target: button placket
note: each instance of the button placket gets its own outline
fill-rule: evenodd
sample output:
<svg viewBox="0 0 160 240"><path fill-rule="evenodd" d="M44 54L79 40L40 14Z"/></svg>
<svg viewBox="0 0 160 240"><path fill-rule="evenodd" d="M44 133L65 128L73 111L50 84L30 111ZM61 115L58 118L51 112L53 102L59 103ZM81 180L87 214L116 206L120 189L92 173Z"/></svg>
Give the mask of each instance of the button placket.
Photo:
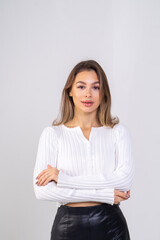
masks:
<svg viewBox="0 0 160 240"><path fill-rule="evenodd" d="M92 162L91 149L91 142L90 142L86 145L87 149L87 159L88 165L87 163L88 167L88 170L89 174L92 174L92 170L93 166Z"/></svg>

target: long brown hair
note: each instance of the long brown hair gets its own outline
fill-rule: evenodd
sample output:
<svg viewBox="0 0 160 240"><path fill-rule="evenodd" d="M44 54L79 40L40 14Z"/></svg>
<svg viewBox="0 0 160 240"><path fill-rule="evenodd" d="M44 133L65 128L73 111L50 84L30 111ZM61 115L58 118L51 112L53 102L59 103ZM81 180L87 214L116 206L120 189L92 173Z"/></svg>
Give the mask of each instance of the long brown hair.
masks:
<svg viewBox="0 0 160 240"><path fill-rule="evenodd" d="M97 115L96 113L97 120L101 125L113 127L115 124L119 123L119 119L116 115L116 117L112 117L111 114L111 96L107 77L104 71L100 65L94 60L85 60L87 61L82 61L77 64L72 70L69 75L63 90L60 105L60 113L59 111L60 116L60 120L58 120L58 118L52 122L52 126L57 126L63 124L64 124L72 120L74 116L74 103L71 96L69 96L69 92L70 92L76 76L79 72L86 71L94 70L95 71L100 82L100 104L98 108L97 109Z"/></svg>

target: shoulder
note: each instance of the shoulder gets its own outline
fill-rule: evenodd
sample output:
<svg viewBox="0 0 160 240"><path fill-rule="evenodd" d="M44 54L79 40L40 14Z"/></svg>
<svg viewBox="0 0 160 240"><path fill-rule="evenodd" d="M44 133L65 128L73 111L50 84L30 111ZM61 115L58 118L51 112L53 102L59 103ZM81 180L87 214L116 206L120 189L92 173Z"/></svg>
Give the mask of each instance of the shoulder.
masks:
<svg viewBox="0 0 160 240"><path fill-rule="evenodd" d="M59 133L60 131L60 127L58 126L48 126L44 127L41 133L40 138L44 138L50 140L50 141L54 140L54 141L58 140Z"/></svg>
<svg viewBox="0 0 160 240"><path fill-rule="evenodd" d="M55 128L51 126L47 126L43 128L42 133L43 134L55 134Z"/></svg>
<svg viewBox="0 0 160 240"><path fill-rule="evenodd" d="M118 124L114 125L113 129L116 131L125 131L129 130L127 125L123 123L119 122Z"/></svg>
<svg viewBox="0 0 160 240"><path fill-rule="evenodd" d="M117 124L113 127L113 131L116 138L117 139L119 139L123 137L124 138L130 138L131 136L130 131L127 125L123 123L119 123Z"/></svg>

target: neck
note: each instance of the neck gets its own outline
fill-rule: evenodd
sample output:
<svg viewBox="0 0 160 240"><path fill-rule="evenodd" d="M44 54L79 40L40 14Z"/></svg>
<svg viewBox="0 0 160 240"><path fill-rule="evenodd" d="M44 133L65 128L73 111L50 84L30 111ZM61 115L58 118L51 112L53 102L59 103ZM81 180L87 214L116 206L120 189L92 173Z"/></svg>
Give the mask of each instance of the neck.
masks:
<svg viewBox="0 0 160 240"><path fill-rule="evenodd" d="M95 116L95 114L86 113L84 114L75 114L74 118L70 121L70 124L72 124L72 126L79 126L83 129L90 129L92 127L97 127L102 126L98 121Z"/></svg>

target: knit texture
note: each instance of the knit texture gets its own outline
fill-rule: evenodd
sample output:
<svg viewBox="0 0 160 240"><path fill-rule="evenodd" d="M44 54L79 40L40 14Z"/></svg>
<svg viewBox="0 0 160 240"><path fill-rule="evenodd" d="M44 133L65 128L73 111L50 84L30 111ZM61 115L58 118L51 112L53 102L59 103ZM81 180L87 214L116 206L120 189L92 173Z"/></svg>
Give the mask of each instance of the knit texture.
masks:
<svg viewBox="0 0 160 240"><path fill-rule="evenodd" d="M33 185L36 198L42 200L49 200L57 203L57 206L64 205L70 202L83 202L87 201L104 202L113 205L114 203L114 189L121 191L126 191L131 190L134 178L135 168L132 147L132 140L130 132L127 126L121 123L118 123L112 128L106 126L96 127L92 127L89 138L89 140L85 137L80 126L70 128L64 125L56 126L49 126L44 128L40 136L33 177ZM43 186L37 186L36 181L36 176L46 168L49 163L52 167L56 167L59 171L57 184L54 180Z"/></svg>

